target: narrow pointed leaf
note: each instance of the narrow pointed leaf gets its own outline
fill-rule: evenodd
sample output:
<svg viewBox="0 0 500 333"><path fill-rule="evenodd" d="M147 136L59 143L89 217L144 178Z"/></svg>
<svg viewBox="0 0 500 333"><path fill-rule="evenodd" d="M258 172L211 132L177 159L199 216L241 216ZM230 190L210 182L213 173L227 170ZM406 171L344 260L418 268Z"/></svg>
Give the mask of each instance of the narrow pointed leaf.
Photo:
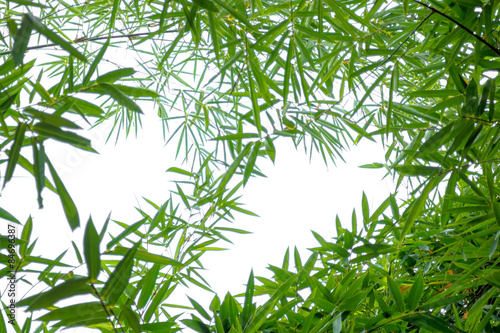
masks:
<svg viewBox="0 0 500 333"><path fill-rule="evenodd" d="M139 245L137 242L133 247L128 250L121 261L120 261L107 281L101 292L101 295L107 304L111 305L115 304L127 286L132 273L133 261Z"/></svg>
<svg viewBox="0 0 500 333"><path fill-rule="evenodd" d="M89 218L85 231L84 240L84 255L87 266L89 277L90 282L92 283L96 282L101 268L100 250L99 247L100 243L100 239L96 229L91 218Z"/></svg>
<svg viewBox="0 0 500 333"><path fill-rule="evenodd" d="M10 150L8 162L4 181L3 186L4 188L6 184L12 177L19 158L20 152L24 139L24 137L27 127L26 123L22 122L17 126L14 136L13 144Z"/></svg>
<svg viewBox="0 0 500 333"><path fill-rule="evenodd" d="M55 169L52 165L48 159L47 163L53 179L65 213L67 219L72 230L74 230L80 226L79 217L78 212L76 206L73 201L60 178L59 177Z"/></svg>

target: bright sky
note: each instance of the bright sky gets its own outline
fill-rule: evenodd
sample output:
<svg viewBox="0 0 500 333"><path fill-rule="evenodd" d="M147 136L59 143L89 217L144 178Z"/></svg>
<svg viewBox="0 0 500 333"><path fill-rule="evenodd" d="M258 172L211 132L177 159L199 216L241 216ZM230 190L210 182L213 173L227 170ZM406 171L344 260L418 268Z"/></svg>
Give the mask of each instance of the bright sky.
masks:
<svg viewBox="0 0 500 333"><path fill-rule="evenodd" d="M347 164L339 161L337 167L331 165L328 170L318 155L310 163L303 151L295 151L289 140L283 139L276 143L277 153L275 166L270 160L260 159L262 170L268 178L252 178L243 191L246 208L259 214L260 218L238 215L233 227L252 231L247 235L230 234L234 245L220 243L216 246L228 247L229 251L208 253L201 259L207 270L202 274L222 299L227 291L235 294L242 293L252 267L256 275L270 276L266 268L267 264L280 265L287 247L297 246L305 260L310 253L305 249L318 246L310 230L314 230L328 240L335 235L335 217L338 213L345 227L350 227L352 210L356 207L361 217L360 206L362 191L366 192L372 210L386 198L392 187L390 180L380 181L384 175L383 169L360 169L359 165L383 161L383 148L378 144L363 140L359 146L344 154ZM169 196L168 188L176 175L164 171L171 166L179 164L173 160L175 145L165 147L162 133L161 122L155 114L144 116L143 129L138 132L138 137L121 138L115 146L114 141L104 144L110 125L95 128L86 136L92 138L92 145L100 154L92 154L57 143L47 145L47 154L57 169L79 210L83 228L90 214L99 231L108 213L112 210L112 219L132 224L141 218L134 207L146 206L143 196L161 205ZM16 172L14 180L5 188L0 199L0 205L24 222L31 213L34 218L34 227L32 239L39 237L34 253L53 259L64 250L70 249L68 258L76 259L71 248L71 239L80 246L83 238L82 227L72 234L65 218L58 198L45 188L43 193L45 208L38 211L34 180L24 172ZM208 307L212 296L194 287L189 290L179 290L176 297L182 300L185 293ZM75 272L85 275L85 266ZM72 332L84 332L79 328Z"/></svg>

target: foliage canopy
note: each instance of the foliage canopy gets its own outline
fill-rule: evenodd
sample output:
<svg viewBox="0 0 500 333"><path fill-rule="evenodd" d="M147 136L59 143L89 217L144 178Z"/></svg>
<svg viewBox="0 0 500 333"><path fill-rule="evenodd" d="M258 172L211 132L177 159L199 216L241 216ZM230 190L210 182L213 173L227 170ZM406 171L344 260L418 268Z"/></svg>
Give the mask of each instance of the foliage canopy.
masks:
<svg viewBox="0 0 500 333"><path fill-rule="evenodd" d="M43 146L52 139L88 151L94 150L76 120L97 126L113 118L115 135L140 128L143 105L153 106L163 121L169 144L175 144L183 165L168 169L178 177L176 189L161 205L149 201L156 214L140 211L142 218L136 223L113 221L124 230L110 238L106 232L110 217L99 231L90 219L86 224L83 248L73 247L89 275L78 277L64 261L65 252L54 260L35 255L31 217L23 225L17 253L2 252L2 278L11 273L9 259L15 258L15 271L27 276L18 284L35 278L47 285L46 292L25 298L16 304L34 314L33 319L12 327L18 332L53 332L63 328L81 326L107 332L176 332L187 328L199 332L497 332L500 328L500 251L499 156L500 136L497 83L500 66L500 2L495 0L393 0L306 0L272 1L268 0L88 1L84 2L9 0L1 2L0 39L0 145L4 162L2 187L8 186L16 170L24 168L35 178L39 207L43 207L43 191L52 191L58 195L71 230L82 227L78 210ZM349 229L337 219L337 236L330 241L315 233L318 244L308 259L301 258L297 250L286 253L281 267L270 266L274 279L250 276L246 291L239 297L214 298L208 310L191 298L191 318L169 315L168 299L177 285L194 285L211 290L203 278L202 255L240 229L220 227L220 222L233 220L235 213L253 214L241 207L239 195L243 186L255 176L262 176L258 163L267 157L274 161L276 140L292 140L295 146L320 155L328 163L342 157L343 150L362 140L377 140L386 147L385 164L374 163L365 167L384 168L401 184L405 179L411 190L407 198L394 193L373 211L363 196L361 214L353 214ZM135 54L136 64L126 67L114 62L111 53L117 49ZM59 301L77 295L93 296L93 301L58 307ZM11 223L22 224L2 206L0 216ZM8 250L8 236L1 236L0 247ZM257 307L254 296L265 295L265 302ZM6 331L8 323L0 316L0 330ZM173 257L157 254L171 248Z"/></svg>

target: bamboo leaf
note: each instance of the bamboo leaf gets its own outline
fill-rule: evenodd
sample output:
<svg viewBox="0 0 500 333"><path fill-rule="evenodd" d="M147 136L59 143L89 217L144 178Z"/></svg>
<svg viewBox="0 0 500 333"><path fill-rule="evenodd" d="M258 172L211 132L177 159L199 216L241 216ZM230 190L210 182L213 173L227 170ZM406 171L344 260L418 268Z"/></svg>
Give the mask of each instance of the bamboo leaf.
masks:
<svg viewBox="0 0 500 333"><path fill-rule="evenodd" d="M82 54L72 47L70 43L65 40L48 28L36 17L30 13L25 14L31 22L35 30L46 37L54 43L60 46L67 51L73 56L78 59L84 62L88 62L87 61L86 57L82 55Z"/></svg>
<svg viewBox="0 0 500 333"><path fill-rule="evenodd" d="M52 307L56 302L77 295L92 293L92 288L88 284L88 277L74 277L54 287L47 291L31 297L22 300L16 304L18 307L27 306L29 311L32 311L40 309L46 309Z"/></svg>
<svg viewBox="0 0 500 333"><path fill-rule="evenodd" d="M91 218L89 218L86 226L84 238L84 255L88 270L89 280L92 284L98 281L98 276L101 269L100 248L99 250L100 242L100 238L95 227Z"/></svg>
<svg viewBox="0 0 500 333"><path fill-rule="evenodd" d="M96 83L99 84L103 83L114 82L123 78L126 77L134 75L137 72L132 68L121 68L123 69L118 69L107 73L100 76L96 79Z"/></svg>
<svg viewBox="0 0 500 333"><path fill-rule="evenodd" d="M245 167L244 174L243 184L246 185L247 182L253 171L256 161L261 144L261 142L257 140L253 146L246 165Z"/></svg>
<svg viewBox="0 0 500 333"><path fill-rule="evenodd" d="M107 39L107 40L101 48L99 52L90 66L83 80L82 84L82 88L86 88L88 86L92 76L97 68L98 65L101 61L110 43L110 38Z"/></svg>
<svg viewBox="0 0 500 333"><path fill-rule="evenodd" d="M104 286L101 292L101 295L108 305L114 305L118 300L127 286L132 273L133 261L137 251L140 241L131 248L126 252L122 260L117 265Z"/></svg>
<svg viewBox="0 0 500 333"><path fill-rule="evenodd" d="M80 226L79 217L78 212L76 206L73 201L60 178L59 177L56 171L48 159L46 161L48 165L53 179L64 210L65 215L67 219L72 230L74 230Z"/></svg>
<svg viewBox="0 0 500 333"><path fill-rule="evenodd" d="M112 85L104 83L103 82L100 86L118 103L131 111L137 112L141 114L143 113L140 107L132 100L121 91Z"/></svg>
<svg viewBox="0 0 500 333"><path fill-rule="evenodd" d="M387 280L389 291L393 299L397 305L399 309L400 312L405 312L405 306L402 294L398 286L393 279L389 276L387 276Z"/></svg>
<svg viewBox="0 0 500 333"><path fill-rule="evenodd" d="M6 183L10 181L12 177L20 155L20 151L23 144L25 134L27 127L26 123L22 122L17 126L15 134L14 133L13 143L9 153L9 157L3 185L3 189L5 187Z"/></svg>
<svg viewBox="0 0 500 333"><path fill-rule="evenodd" d="M416 279L411 289L410 288L409 301L409 310L411 311L415 311L422 297L424 288L424 283L423 279L421 275L419 275Z"/></svg>
<svg viewBox="0 0 500 333"><path fill-rule="evenodd" d="M430 191L434 189L440 182L443 179L444 175L440 175L442 176L437 176L429 180L429 181L418 198L416 199L408 209L408 214L407 214L405 223L401 232L401 241L403 241L405 237L410 230L413 226L417 217L421 212L429 195Z"/></svg>
<svg viewBox="0 0 500 333"><path fill-rule="evenodd" d="M143 279L143 285L140 296L138 301L137 306L140 309L144 308L150 298L152 297L154 288L156 287L156 281L159 275L160 268L160 264L155 263L151 269L149 269L147 273Z"/></svg>
<svg viewBox="0 0 500 333"><path fill-rule="evenodd" d="M19 65L23 63L24 55L27 49L29 41L33 28L33 23L27 15L24 15L22 20L20 29L16 33L14 39L14 44L12 50L12 56L15 66Z"/></svg>
<svg viewBox="0 0 500 333"><path fill-rule="evenodd" d="M33 125L32 129L39 134L53 139L65 143L67 143L75 147L85 150L95 152L92 148L89 140L76 134L72 132L62 130L57 127L44 122L41 122Z"/></svg>

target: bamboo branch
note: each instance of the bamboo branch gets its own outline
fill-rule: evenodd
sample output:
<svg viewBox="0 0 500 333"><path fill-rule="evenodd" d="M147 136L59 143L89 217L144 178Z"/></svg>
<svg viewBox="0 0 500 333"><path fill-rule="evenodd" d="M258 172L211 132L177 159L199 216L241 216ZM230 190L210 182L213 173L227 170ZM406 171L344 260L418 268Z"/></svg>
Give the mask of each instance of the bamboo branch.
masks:
<svg viewBox="0 0 500 333"><path fill-rule="evenodd" d="M415 2L419 4L444 17L450 21L454 23L478 40L489 48L495 53L499 56L500 56L500 50L492 45L480 36L453 18L433 7L429 5L425 4L418 0L412 0Z"/></svg>
<svg viewBox="0 0 500 333"><path fill-rule="evenodd" d="M121 35L107 36L100 36L85 38L87 37L80 38L74 41L75 44L90 42L109 39L127 38L131 39L132 38L142 37L147 36L151 34L151 32L138 33ZM58 44L53 43L47 44L28 47L27 51L45 48L49 47L58 46ZM3 51L5 52L0 52L0 56L7 55L11 53L11 51ZM168 30L164 33L170 33L177 32L177 30Z"/></svg>

